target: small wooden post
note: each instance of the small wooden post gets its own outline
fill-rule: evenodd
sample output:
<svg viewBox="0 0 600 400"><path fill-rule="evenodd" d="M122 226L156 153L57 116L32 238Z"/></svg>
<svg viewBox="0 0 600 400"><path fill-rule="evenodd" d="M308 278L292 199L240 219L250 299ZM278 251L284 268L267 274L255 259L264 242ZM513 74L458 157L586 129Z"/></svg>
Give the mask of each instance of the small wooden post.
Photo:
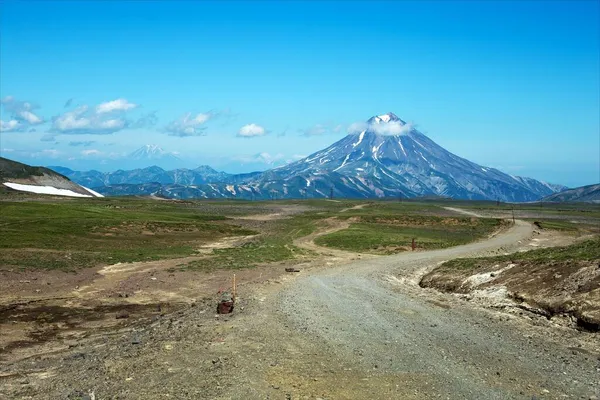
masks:
<svg viewBox="0 0 600 400"><path fill-rule="evenodd" d="M233 274L233 278L232 293L232 298L234 302L236 298L236 276L237 275Z"/></svg>
<svg viewBox="0 0 600 400"><path fill-rule="evenodd" d="M414 251L416 247L415 240L415 238L412 238L412 242L411 247L412 245L412 251Z"/></svg>

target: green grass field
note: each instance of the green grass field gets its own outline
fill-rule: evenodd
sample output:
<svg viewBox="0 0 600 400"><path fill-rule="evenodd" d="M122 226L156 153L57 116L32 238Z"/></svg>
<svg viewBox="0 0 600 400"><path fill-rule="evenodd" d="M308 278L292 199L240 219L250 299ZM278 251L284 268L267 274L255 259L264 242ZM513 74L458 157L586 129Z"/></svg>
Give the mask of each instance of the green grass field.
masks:
<svg viewBox="0 0 600 400"><path fill-rule="evenodd" d="M366 216L360 218L360 222L352 223L350 228L317 238L315 242L320 245L351 251L378 254L390 254L405 250L410 246L414 237L418 249L434 249L448 247L467 243L485 237L503 225L503 221L495 219L455 218L449 218L430 216L408 215L401 215L394 217L389 215L384 217Z"/></svg>
<svg viewBox="0 0 600 400"><path fill-rule="evenodd" d="M0 202L0 267L21 267L75 269L109 263L139 261L181 257L193 254L200 243L214 240L225 236L246 235L256 232L224 223L227 218L214 212L203 212L197 208L170 203L146 201L95 199L84 199L83 201L27 202Z"/></svg>
<svg viewBox="0 0 600 400"><path fill-rule="evenodd" d="M203 245L227 237L255 235L250 241L239 247L218 249L196 261L180 265L180 269L210 270L218 268L245 268L272 262L311 257L312 252L293 246L294 240L313 233L325 218L351 219L351 228L317 238L317 244L351 251L380 254L389 254L406 250L414 237L420 249L433 249L461 244L481 238L499 228L502 222L498 220L443 216L449 213L441 208L445 203L406 201L310 200L270 201L255 202L230 200L212 201L161 201L134 197L87 199L57 199L41 196L9 196L0 199L0 268L31 268L72 270L114 263L179 258L198 254L197 249ZM541 222L546 229L579 229L576 224L548 219ZM280 214L289 213L283 219L255 222L239 218L248 215Z"/></svg>

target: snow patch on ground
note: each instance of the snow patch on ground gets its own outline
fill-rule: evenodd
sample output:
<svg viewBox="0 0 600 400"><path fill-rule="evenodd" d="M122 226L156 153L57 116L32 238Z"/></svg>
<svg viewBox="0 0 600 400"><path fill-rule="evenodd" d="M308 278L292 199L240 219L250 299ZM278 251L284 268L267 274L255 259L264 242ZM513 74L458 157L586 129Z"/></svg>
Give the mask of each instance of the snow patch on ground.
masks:
<svg viewBox="0 0 600 400"><path fill-rule="evenodd" d="M236 193L235 189L233 185L227 185L225 189L234 195L236 195Z"/></svg>
<svg viewBox="0 0 600 400"><path fill-rule="evenodd" d="M350 154L347 154L341 165L337 168L332 171L336 171L340 169L345 165L348 160L350 156Z"/></svg>
<svg viewBox="0 0 600 400"><path fill-rule="evenodd" d="M362 141L364 137L366 130L360 133L359 138L357 142L352 144L353 147L355 147L359 145Z"/></svg>
<svg viewBox="0 0 600 400"><path fill-rule="evenodd" d="M390 121L390 115L384 114L385 115L381 115L377 117L379 119L386 123Z"/></svg>
<svg viewBox="0 0 600 400"><path fill-rule="evenodd" d="M103 195L95 191L84 186L81 187L83 188L89 192L96 197L104 197Z"/></svg>
<svg viewBox="0 0 600 400"><path fill-rule="evenodd" d="M41 186L21 184L8 182L5 182L4 185L12 189L22 191L40 194L45 194L62 196L77 197L94 197L91 195L86 195L74 192L70 190L64 189L60 189L50 186Z"/></svg>

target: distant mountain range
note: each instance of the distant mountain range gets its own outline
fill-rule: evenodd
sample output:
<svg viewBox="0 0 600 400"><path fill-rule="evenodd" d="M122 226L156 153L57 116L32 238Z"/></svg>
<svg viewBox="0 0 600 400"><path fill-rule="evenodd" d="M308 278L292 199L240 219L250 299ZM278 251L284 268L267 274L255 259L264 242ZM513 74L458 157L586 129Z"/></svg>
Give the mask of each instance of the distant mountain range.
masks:
<svg viewBox="0 0 600 400"><path fill-rule="evenodd" d="M217 171L205 165L196 169L176 169L169 171L156 167L106 173L95 171L79 172L59 167L49 167L77 182L109 195L160 193L165 196L179 198L219 198L226 197L266 199L277 198L326 197L330 196L352 198L441 196L463 199L480 199L518 202L535 201L565 189L562 185L551 184L533 179L508 175L494 168L484 167L452 154L392 113L371 117L358 132L345 137L327 148L295 162L263 172L232 175ZM155 153L151 147L145 153Z"/></svg>
<svg viewBox="0 0 600 400"><path fill-rule="evenodd" d="M178 169L167 171L159 167L155 166L140 169L128 170L119 170L107 173L94 170L82 172L59 166L50 166L49 168L68 177L76 182L89 187L100 187L113 185L130 184L157 183L165 185L171 184L190 185L195 185L213 182L223 182L233 175L217 171L208 166L201 166L195 169Z"/></svg>
<svg viewBox="0 0 600 400"><path fill-rule="evenodd" d="M600 184L594 184L566 190L558 193L553 194L544 198L543 201L548 202L587 202L600 203Z"/></svg>

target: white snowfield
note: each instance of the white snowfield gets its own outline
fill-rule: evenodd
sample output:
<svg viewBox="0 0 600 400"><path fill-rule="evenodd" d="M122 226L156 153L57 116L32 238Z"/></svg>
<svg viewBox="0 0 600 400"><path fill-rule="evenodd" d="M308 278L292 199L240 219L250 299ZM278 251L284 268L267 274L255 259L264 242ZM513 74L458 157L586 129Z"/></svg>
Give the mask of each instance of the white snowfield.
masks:
<svg viewBox="0 0 600 400"><path fill-rule="evenodd" d="M104 197L103 195L95 191L84 186L80 186L83 188L94 195L96 197Z"/></svg>
<svg viewBox="0 0 600 400"><path fill-rule="evenodd" d="M8 187L15 190L23 191L41 194L46 194L62 196L79 197L103 197L103 196L89 189L83 188L88 191L95 196L77 193L73 191L66 189L60 189L50 186L41 186L21 184L8 182L4 182L3 184Z"/></svg>

